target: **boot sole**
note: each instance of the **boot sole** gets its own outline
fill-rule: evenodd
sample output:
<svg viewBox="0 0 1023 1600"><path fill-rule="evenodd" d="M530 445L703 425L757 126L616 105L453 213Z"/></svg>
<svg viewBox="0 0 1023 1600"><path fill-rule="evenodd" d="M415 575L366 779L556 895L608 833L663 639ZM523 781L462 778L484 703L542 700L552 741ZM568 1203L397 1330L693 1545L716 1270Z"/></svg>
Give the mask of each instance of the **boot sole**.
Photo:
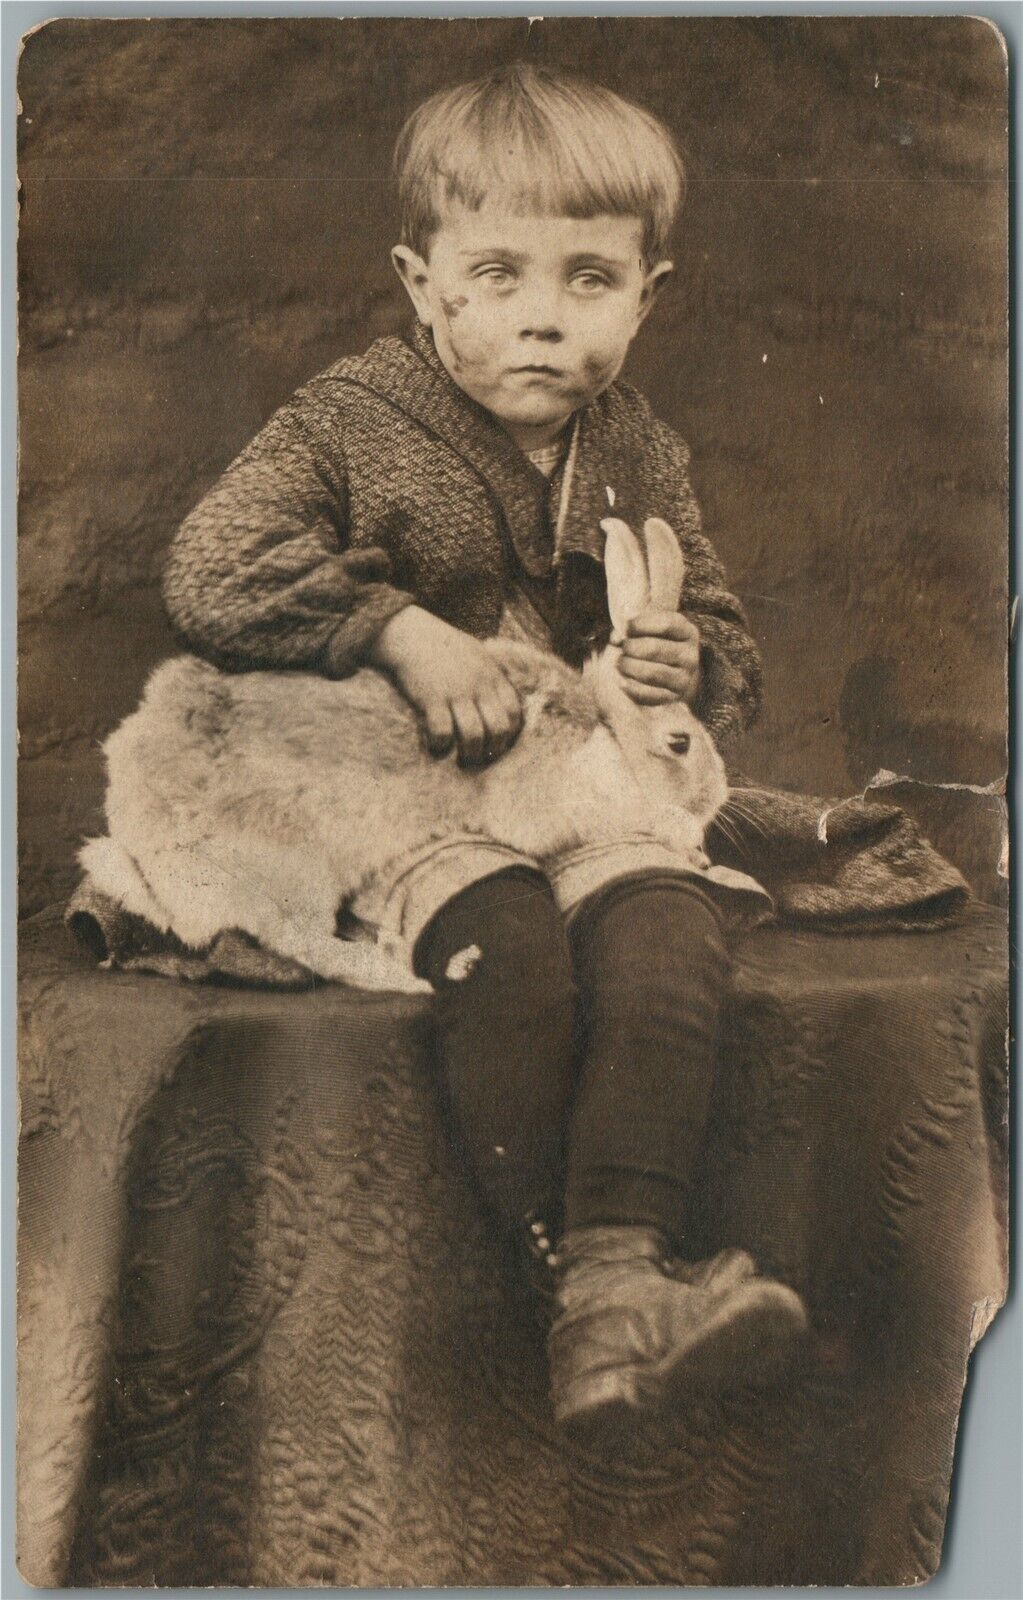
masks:
<svg viewBox="0 0 1023 1600"><path fill-rule="evenodd" d="M722 1315L716 1323L712 1321L697 1344L667 1358L650 1372L654 1384L664 1399L665 1405L672 1410L686 1401L738 1388L772 1387L788 1373L809 1332L808 1318L800 1296L782 1284L757 1284L748 1305Z"/></svg>
<svg viewBox="0 0 1023 1600"><path fill-rule="evenodd" d="M808 1318L797 1293L778 1283L757 1283L746 1289L747 1303L740 1307L724 1305L718 1318L709 1322L695 1343L675 1350L658 1363L614 1367L583 1374L565 1391L554 1413L561 1428L581 1446L606 1450L617 1436L624 1441L634 1438L648 1420L667 1417L694 1400L740 1388L770 1386L785 1377L808 1333Z"/></svg>
<svg viewBox="0 0 1023 1600"><path fill-rule="evenodd" d="M578 1447L590 1454L627 1457L631 1455L645 1428L651 1420L653 1412L640 1367L618 1365L583 1373L566 1389L554 1408L555 1419L563 1433Z"/></svg>

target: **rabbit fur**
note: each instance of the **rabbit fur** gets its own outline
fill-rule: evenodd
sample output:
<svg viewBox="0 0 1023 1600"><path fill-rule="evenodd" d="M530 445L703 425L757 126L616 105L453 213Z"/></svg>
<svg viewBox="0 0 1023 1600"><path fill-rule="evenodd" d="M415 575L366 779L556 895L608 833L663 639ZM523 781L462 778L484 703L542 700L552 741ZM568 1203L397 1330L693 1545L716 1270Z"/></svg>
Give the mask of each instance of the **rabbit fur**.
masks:
<svg viewBox="0 0 1023 1600"><path fill-rule="evenodd" d="M366 988L416 990L408 952L398 941L361 942L336 938L336 912L393 859L453 833L471 833L499 842L541 864L579 846L647 833L680 852L682 866L704 867L703 832L728 795L723 765L707 731L684 702L638 707L621 687L617 644L632 617L647 606L676 609L684 579L682 552L668 524L649 518L640 540L624 522L608 518L605 555L613 641L578 674L552 654L498 637L486 642L523 699L524 725L516 744L493 765L472 771L425 753L415 713L386 675L368 668L340 681L303 673L226 673L193 656L176 657L155 669L138 708L106 741L108 837L87 841L78 859L100 889L190 947L205 948L220 932L236 928L324 977Z"/></svg>

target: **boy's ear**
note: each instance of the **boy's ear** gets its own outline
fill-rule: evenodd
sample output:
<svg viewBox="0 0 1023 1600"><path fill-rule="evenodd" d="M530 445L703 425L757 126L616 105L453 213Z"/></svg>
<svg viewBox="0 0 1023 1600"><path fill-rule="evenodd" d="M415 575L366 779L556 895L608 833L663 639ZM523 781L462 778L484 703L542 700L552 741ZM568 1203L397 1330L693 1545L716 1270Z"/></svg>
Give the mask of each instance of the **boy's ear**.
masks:
<svg viewBox="0 0 1023 1600"><path fill-rule="evenodd" d="M397 245L391 251L392 263L413 304L420 322L429 328L431 319L428 290L429 282L429 271L426 261L407 246Z"/></svg>
<svg viewBox="0 0 1023 1600"><path fill-rule="evenodd" d="M655 264L647 273L641 290L639 314L641 321L645 318L674 268L674 263L668 259Z"/></svg>

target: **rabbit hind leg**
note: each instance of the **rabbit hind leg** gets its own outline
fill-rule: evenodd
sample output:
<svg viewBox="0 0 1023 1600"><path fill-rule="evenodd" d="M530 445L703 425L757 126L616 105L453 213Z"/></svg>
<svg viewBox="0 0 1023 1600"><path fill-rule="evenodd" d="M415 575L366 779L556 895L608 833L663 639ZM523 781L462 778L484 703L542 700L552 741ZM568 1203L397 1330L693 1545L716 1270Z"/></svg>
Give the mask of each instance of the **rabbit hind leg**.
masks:
<svg viewBox="0 0 1023 1600"><path fill-rule="evenodd" d="M301 964L322 978L371 991L415 993L431 992L429 986L414 976L410 960L403 947L385 941L351 940L336 936L336 913L344 895L337 878L320 855L301 856L289 851L277 851L269 873L266 849L260 851L261 880L245 873L247 903L240 926L268 948ZM236 896L236 909L242 911Z"/></svg>
<svg viewBox="0 0 1023 1600"><path fill-rule="evenodd" d="M333 932L306 925L292 944L288 934L276 945L280 951L301 962L322 977L368 991L410 993L432 993L430 985L415 976L407 960L383 943L339 938Z"/></svg>
<svg viewBox="0 0 1023 1600"><path fill-rule="evenodd" d="M209 834L202 838L177 842L173 848L152 848L151 839L131 838L147 888L164 913L157 919L143 906L136 908L176 934L191 949L206 949L219 934L238 929L268 950L295 961L322 978L369 990L416 993L429 989L412 974L410 963L387 945L344 940L335 935L336 908L344 896L328 861L319 855L256 841L248 834ZM88 868L102 864L96 851L85 864Z"/></svg>

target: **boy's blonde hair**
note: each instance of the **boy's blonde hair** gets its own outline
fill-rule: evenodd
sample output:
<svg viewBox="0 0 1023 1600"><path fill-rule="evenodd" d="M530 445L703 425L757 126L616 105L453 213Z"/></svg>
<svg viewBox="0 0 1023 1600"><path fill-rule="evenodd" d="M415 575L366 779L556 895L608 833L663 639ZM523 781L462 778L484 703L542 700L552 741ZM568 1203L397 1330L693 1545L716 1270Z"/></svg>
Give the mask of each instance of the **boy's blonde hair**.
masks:
<svg viewBox="0 0 1023 1600"><path fill-rule="evenodd" d="M398 137L395 154L403 242L425 258L433 235L441 223L444 204L455 202L477 211L496 192L524 211L584 218L605 214L638 216L643 226L643 255L650 263L662 257L684 190L684 168L670 133L655 116L601 86L532 64L520 63L495 70L479 80L435 93L412 113Z"/></svg>

